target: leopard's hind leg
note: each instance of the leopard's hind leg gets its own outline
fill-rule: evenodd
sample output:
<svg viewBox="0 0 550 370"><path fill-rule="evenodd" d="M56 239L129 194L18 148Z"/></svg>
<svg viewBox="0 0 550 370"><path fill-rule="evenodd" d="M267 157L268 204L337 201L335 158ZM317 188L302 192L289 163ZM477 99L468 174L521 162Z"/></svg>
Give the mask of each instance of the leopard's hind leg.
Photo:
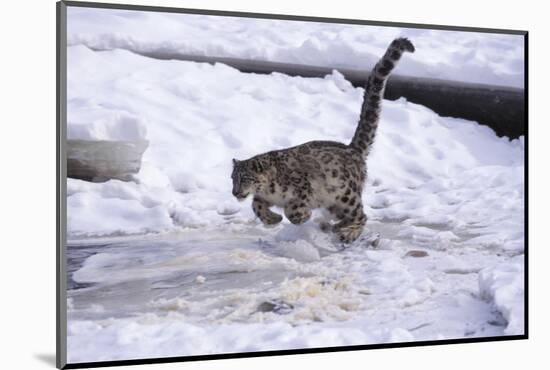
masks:
<svg viewBox="0 0 550 370"><path fill-rule="evenodd" d="M360 194L351 192L339 198L337 206L333 207L337 215L341 220L336 224L332 226L332 230L338 235L340 241L346 243L350 243L354 241L362 234L365 225L367 221L367 217L364 213Z"/></svg>

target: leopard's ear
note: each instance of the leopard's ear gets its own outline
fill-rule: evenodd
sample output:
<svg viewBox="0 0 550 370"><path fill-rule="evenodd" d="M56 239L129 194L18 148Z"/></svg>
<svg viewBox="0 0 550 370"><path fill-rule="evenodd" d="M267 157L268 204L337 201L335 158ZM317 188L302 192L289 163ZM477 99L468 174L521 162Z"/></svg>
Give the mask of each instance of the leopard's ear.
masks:
<svg viewBox="0 0 550 370"><path fill-rule="evenodd" d="M238 163L240 162L236 159L234 158L232 159L233 165L239 164Z"/></svg>

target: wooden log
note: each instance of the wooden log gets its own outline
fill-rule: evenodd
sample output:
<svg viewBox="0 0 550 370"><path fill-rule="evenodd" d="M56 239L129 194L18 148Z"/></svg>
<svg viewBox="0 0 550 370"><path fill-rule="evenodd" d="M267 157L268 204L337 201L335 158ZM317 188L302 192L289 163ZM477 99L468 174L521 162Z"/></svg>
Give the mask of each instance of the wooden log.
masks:
<svg viewBox="0 0 550 370"><path fill-rule="evenodd" d="M402 96L409 101L426 106L441 116L461 118L477 122L493 129L499 137L517 138L525 134L525 103L524 90L520 89L486 85L464 83L449 81L394 76L389 78L385 95L386 99L395 100Z"/></svg>
<svg viewBox="0 0 550 370"><path fill-rule="evenodd" d="M132 180L133 175L139 172L141 165L142 156L148 145L148 141L144 140L136 141L103 141L75 140L67 140L67 177L96 182L102 182L112 179L118 179L124 181L128 181Z"/></svg>

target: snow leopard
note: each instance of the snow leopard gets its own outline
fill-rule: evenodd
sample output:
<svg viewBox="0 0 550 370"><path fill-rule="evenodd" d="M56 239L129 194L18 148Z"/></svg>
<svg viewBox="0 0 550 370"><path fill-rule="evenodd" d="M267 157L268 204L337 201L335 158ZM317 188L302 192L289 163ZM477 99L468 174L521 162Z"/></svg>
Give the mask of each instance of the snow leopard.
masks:
<svg viewBox="0 0 550 370"><path fill-rule="evenodd" d="M270 151L245 160L233 159L233 169L231 177L233 183L232 194L239 200L243 200L252 194L252 208L254 213L264 225L274 225L282 222L282 216L269 208L276 206L284 209L284 214L292 224L299 225L309 220L314 209L323 208L329 211L336 224L322 223L322 229L334 232L340 241L347 244L356 240L362 233L367 221L362 202L362 193L367 175L366 159L374 141L379 121L381 106L387 79L404 52L415 52L413 44L407 38L397 38L391 42L382 58L376 63L367 80L357 128L349 144L331 141L313 141L289 148Z"/></svg>

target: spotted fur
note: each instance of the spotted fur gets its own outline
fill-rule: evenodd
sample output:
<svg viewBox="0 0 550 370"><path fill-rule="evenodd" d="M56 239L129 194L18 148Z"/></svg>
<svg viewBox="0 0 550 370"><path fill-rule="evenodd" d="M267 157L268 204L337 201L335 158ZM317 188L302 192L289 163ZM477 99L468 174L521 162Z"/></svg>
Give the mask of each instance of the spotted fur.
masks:
<svg viewBox="0 0 550 370"><path fill-rule="evenodd" d="M414 47L410 41L404 38L398 38L391 43L386 52L371 72L367 82L358 125L350 145L328 141L314 141L290 148L268 152L243 161L233 160L233 195L241 200L252 194L253 198L252 207L255 214L265 225L273 225L281 222L282 216L270 210L273 205L284 209L284 214L291 223L299 225L307 221L311 217L312 209L325 208L339 221L335 224L324 224L322 229L334 231L342 242L349 243L360 237L367 220L361 198L367 172L365 159L375 138L386 81L404 51L414 52Z"/></svg>

